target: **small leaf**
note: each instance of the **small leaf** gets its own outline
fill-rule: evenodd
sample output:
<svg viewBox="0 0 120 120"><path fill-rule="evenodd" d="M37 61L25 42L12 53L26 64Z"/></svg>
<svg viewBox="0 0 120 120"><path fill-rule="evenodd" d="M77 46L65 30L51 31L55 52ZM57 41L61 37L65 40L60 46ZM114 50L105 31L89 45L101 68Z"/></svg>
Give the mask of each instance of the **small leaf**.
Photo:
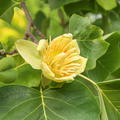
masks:
<svg viewBox="0 0 120 120"><path fill-rule="evenodd" d="M7 71L0 72L0 81L4 83L10 83L16 80L18 76L17 75L17 71L13 69L9 69L11 70L5 70Z"/></svg>
<svg viewBox="0 0 120 120"><path fill-rule="evenodd" d="M106 10L110 10L116 7L117 5L116 0L96 0L98 4Z"/></svg>
<svg viewBox="0 0 120 120"><path fill-rule="evenodd" d="M14 58L9 56L10 57L6 57L2 59L0 59L0 71L4 71L12 68L15 67Z"/></svg>

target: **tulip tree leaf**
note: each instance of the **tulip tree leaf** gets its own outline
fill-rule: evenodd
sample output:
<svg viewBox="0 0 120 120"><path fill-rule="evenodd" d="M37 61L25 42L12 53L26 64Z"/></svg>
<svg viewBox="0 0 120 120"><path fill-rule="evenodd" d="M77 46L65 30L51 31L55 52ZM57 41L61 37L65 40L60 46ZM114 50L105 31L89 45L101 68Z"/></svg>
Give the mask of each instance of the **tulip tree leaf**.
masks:
<svg viewBox="0 0 120 120"><path fill-rule="evenodd" d="M98 4L106 10L110 10L115 7L117 6L116 1L117 0L96 0Z"/></svg>
<svg viewBox="0 0 120 120"><path fill-rule="evenodd" d="M101 57L105 53L107 49L109 44L105 41L102 38L103 32L99 27L92 25L91 24L88 18L82 17L74 14L70 19L69 30L69 32L73 34L74 38L77 39L81 52L81 55L87 58L88 58L87 66L86 68L87 70L92 69L96 66L96 60Z"/></svg>
<svg viewBox="0 0 120 120"><path fill-rule="evenodd" d="M86 120L99 120L99 112L100 112L97 104L96 99L89 91L86 87L79 82L76 81L71 84L65 84L62 88L58 89L47 89L43 91L42 88L40 91L30 88L19 86L11 86L1 87L0 90L0 108L3 108L1 109L0 110L0 120L48 120L81 120L79 119Z"/></svg>
<svg viewBox="0 0 120 120"><path fill-rule="evenodd" d="M109 111L107 112L109 117L110 117L109 120L114 120L112 119L119 120L120 118L120 79L115 79L113 80L102 82L98 84L101 89L103 90L104 94L104 98L106 109ZM105 97L106 95L107 97L107 98ZM110 104L112 105L109 105Z"/></svg>
<svg viewBox="0 0 120 120"><path fill-rule="evenodd" d="M106 38L105 40L110 43L110 45L107 51L101 58L97 60L97 63L96 68L90 71L88 71L88 76L94 80L95 81L104 81L110 74L114 72L120 68L120 45L119 47L120 43L120 32L117 32L113 33Z"/></svg>
<svg viewBox="0 0 120 120"><path fill-rule="evenodd" d="M98 83L100 84L97 84L88 78L84 77L80 78L81 77L77 77L76 79L83 83L86 87L87 86L90 91L95 94L99 97L99 101L100 107L101 119L99 120L111 120L115 119L116 120L120 120L120 112L119 108L120 104L120 95L119 97L120 91L120 80L113 80L109 82L109 81Z"/></svg>

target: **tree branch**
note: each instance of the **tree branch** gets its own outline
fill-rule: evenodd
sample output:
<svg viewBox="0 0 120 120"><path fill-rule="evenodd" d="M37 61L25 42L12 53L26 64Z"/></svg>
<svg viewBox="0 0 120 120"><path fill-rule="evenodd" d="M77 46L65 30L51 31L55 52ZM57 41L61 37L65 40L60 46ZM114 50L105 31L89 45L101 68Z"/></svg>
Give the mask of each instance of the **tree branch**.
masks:
<svg viewBox="0 0 120 120"><path fill-rule="evenodd" d="M12 55L18 52L16 51L18 50L14 50L14 51L7 53L9 52L0 51L0 56Z"/></svg>
<svg viewBox="0 0 120 120"><path fill-rule="evenodd" d="M28 27L26 33L29 32L30 32L30 28L32 27L35 31L41 38L45 38L45 35L42 33L40 31L35 25L33 22L32 17L31 17L29 12L25 4L25 2L21 2L21 6L23 9L25 14L28 21Z"/></svg>

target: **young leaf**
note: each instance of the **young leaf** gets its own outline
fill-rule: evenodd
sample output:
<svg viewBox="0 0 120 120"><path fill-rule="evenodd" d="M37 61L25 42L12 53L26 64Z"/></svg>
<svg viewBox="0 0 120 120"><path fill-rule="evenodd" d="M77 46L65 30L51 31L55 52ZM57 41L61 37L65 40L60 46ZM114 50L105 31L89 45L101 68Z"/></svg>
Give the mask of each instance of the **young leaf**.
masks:
<svg viewBox="0 0 120 120"><path fill-rule="evenodd" d="M98 4L106 10L110 10L117 6L116 1L117 0L96 0Z"/></svg>
<svg viewBox="0 0 120 120"><path fill-rule="evenodd" d="M74 14L70 19L69 29L70 33L72 33L75 39L77 39L81 52L81 55L87 58L88 58L87 66L86 70L93 69L96 65L96 60L102 56L106 51L108 47L109 44L105 41L102 38L103 32L99 27L92 25L91 26L90 20L86 17L82 17Z"/></svg>

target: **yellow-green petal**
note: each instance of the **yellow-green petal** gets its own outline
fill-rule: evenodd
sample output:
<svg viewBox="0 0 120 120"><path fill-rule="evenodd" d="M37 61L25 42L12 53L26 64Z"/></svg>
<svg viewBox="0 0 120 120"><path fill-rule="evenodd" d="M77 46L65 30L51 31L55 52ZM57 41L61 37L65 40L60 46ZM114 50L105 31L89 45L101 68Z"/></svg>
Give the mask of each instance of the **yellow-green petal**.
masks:
<svg viewBox="0 0 120 120"><path fill-rule="evenodd" d="M41 57L41 59L44 55L48 46L48 40L42 39L41 41L40 39L37 49L38 50Z"/></svg>
<svg viewBox="0 0 120 120"><path fill-rule="evenodd" d="M55 76L55 74L51 71L49 67L46 63L42 62L42 66L41 67L43 75L47 78L53 80Z"/></svg>
<svg viewBox="0 0 120 120"><path fill-rule="evenodd" d="M53 81L58 82L62 82L71 81L75 79L73 78L77 75L70 75L72 76L68 76L59 78L54 78Z"/></svg>
<svg viewBox="0 0 120 120"><path fill-rule="evenodd" d="M30 41L24 40L18 40L16 43L16 47L21 56L25 59L25 61L29 64L35 69L40 69L41 67L41 61L39 53L37 50L37 45L34 43Z"/></svg>
<svg viewBox="0 0 120 120"><path fill-rule="evenodd" d="M80 57L79 63L81 64L80 69L79 68L76 72L77 75L77 73L81 73L85 71L86 64L87 62L87 58L85 58L81 56Z"/></svg>

